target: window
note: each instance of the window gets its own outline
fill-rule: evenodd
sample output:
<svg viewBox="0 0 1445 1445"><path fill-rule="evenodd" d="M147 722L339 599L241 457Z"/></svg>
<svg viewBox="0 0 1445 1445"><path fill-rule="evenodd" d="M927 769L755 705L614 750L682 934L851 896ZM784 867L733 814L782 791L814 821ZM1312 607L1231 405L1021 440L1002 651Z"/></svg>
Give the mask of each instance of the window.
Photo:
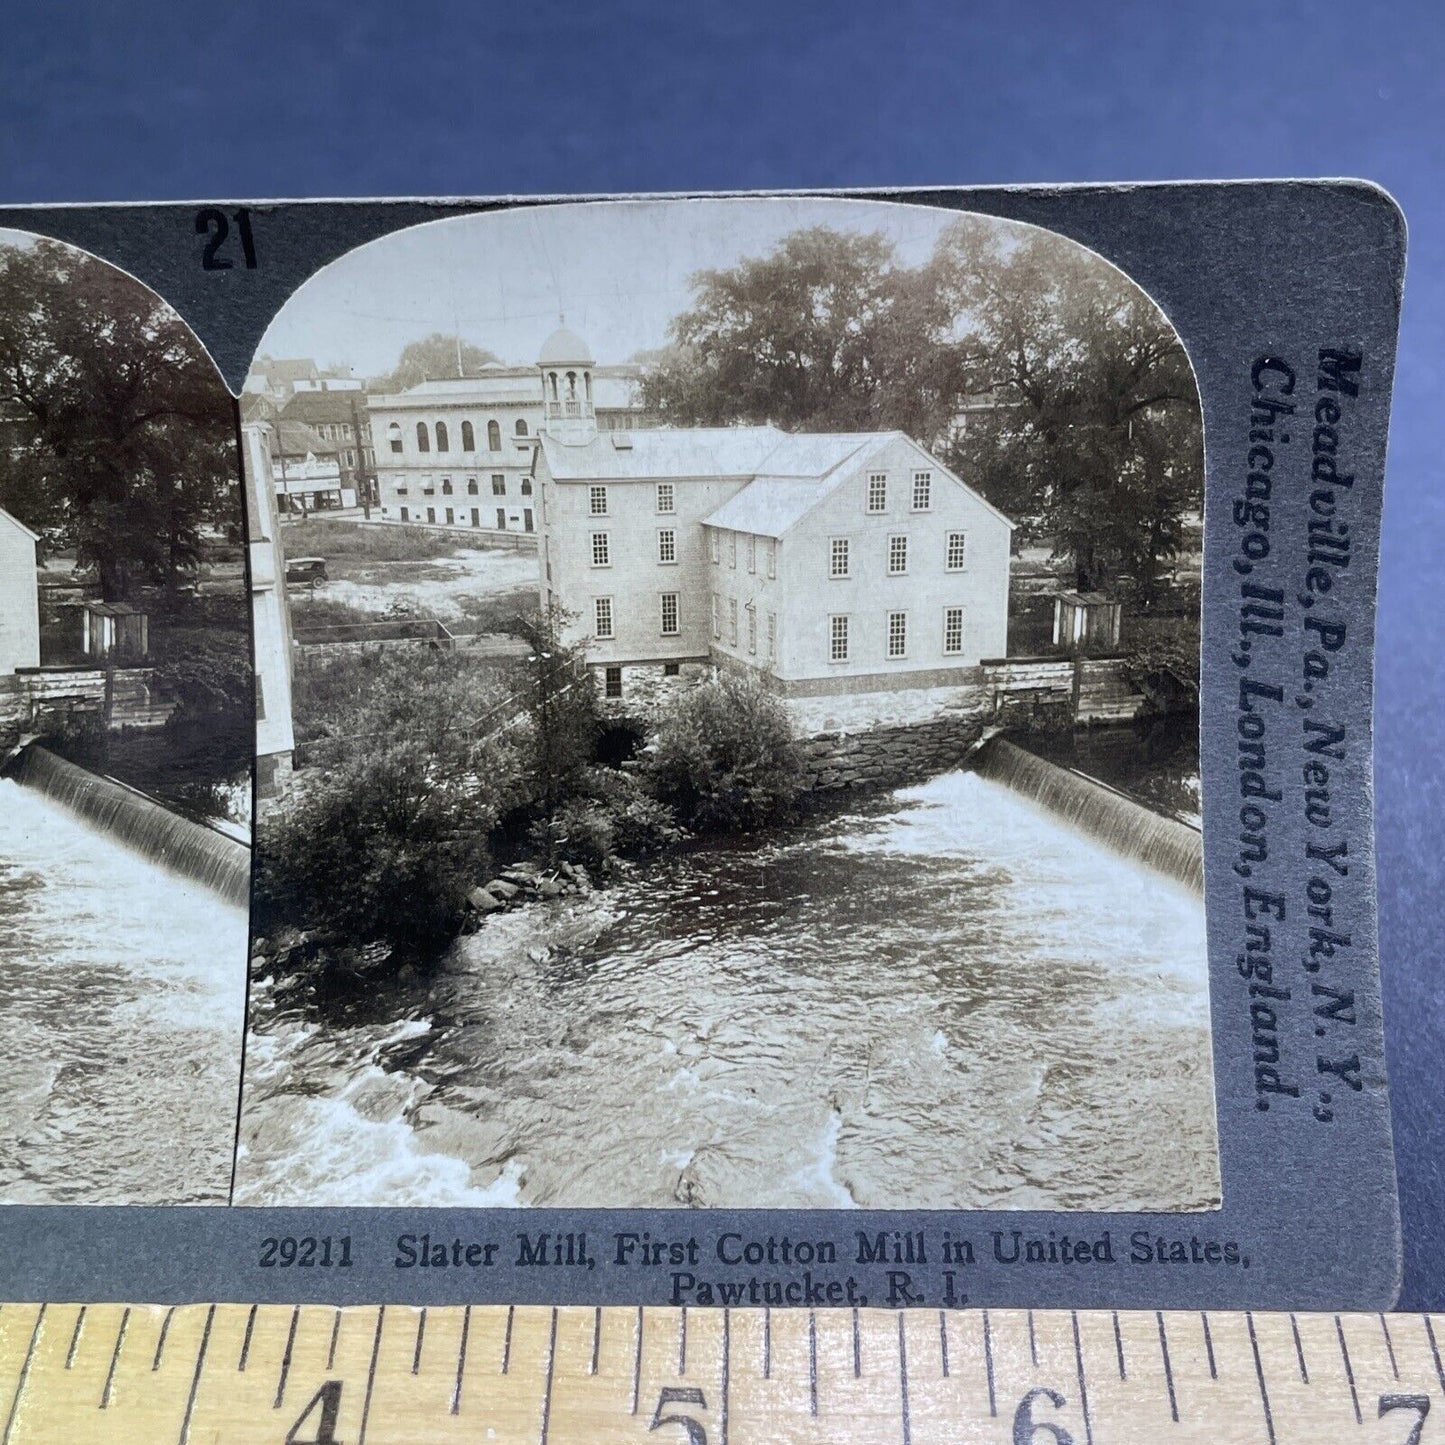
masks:
<svg viewBox="0 0 1445 1445"><path fill-rule="evenodd" d="M960 654L963 650L963 608L959 606L945 608L944 616L944 626L943 653L953 655Z"/></svg>
<svg viewBox="0 0 1445 1445"><path fill-rule="evenodd" d="M912 510L916 512L928 511L931 507L931 485L932 477L930 471L918 471L913 474L912 499Z"/></svg>
<svg viewBox="0 0 1445 1445"><path fill-rule="evenodd" d="M426 509L426 518L428 523L434 524L436 520L436 511L434 507L428 506Z"/></svg>
<svg viewBox="0 0 1445 1445"><path fill-rule="evenodd" d="M520 494L524 497L529 497L533 495L534 486L532 477L525 476L521 479L520 486Z"/></svg>
<svg viewBox="0 0 1445 1445"><path fill-rule="evenodd" d="M729 598L729 640L731 645L736 646L738 641L738 606L736 598Z"/></svg>
<svg viewBox="0 0 1445 1445"><path fill-rule="evenodd" d="M660 529L658 533L658 560L660 564L675 564L677 560L676 547L676 534L674 529Z"/></svg>
<svg viewBox="0 0 1445 1445"><path fill-rule="evenodd" d="M595 636L599 639L606 640L613 638L613 620L612 601L611 597L599 597L594 599L594 626Z"/></svg>
<svg viewBox="0 0 1445 1445"><path fill-rule="evenodd" d="M461 444L463 452L470 453L475 451L475 434L473 425L470 420L463 420L461 427Z"/></svg>
<svg viewBox="0 0 1445 1445"><path fill-rule="evenodd" d="M947 570L958 571L964 569L966 556L966 541L965 534L960 531L952 531L947 534L946 562Z"/></svg>
<svg viewBox="0 0 1445 1445"><path fill-rule="evenodd" d="M479 495L478 480L474 477L467 478L467 487L468 495L473 496Z"/></svg>
<svg viewBox="0 0 1445 1445"><path fill-rule="evenodd" d="M449 451L449 435L447 425L439 420L435 425L436 443L436 449L440 453Z"/></svg>
<svg viewBox="0 0 1445 1445"><path fill-rule="evenodd" d="M750 535L748 539L748 572L755 575L757 568L757 541L756 536Z"/></svg>
<svg viewBox="0 0 1445 1445"><path fill-rule="evenodd" d="M720 599L715 592L712 597L712 633L714 640L720 640L722 635L721 628L721 614Z"/></svg>
<svg viewBox="0 0 1445 1445"><path fill-rule="evenodd" d="M662 593L661 598L661 631L664 636L675 636L679 634L679 595L675 593Z"/></svg>
<svg viewBox="0 0 1445 1445"><path fill-rule="evenodd" d="M528 426L526 420L520 418L516 420L514 427L514 432L517 437L524 437L528 436Z"/></svg>
<svg viewBox="0 0 1445 1445"><path fill-rule="evenodd" d="M395 485L395 491L398 496L408 494L408 487L404 482L398 481Z"/></svg>
<svg viewBox="0 0 1445 1445"><path fill-rule="evenodd" d="M675 489L673 483L658 483L656 490L656 508L659 513L668 514L675 512Z"/></svg>
<svg viewBox="0 0 1445 1445"><path fill-rule="evenodd" d="M442 493L445 495L453 495L453 484L449 477L442 478Z"/></svg>
<svg viewBox="0 0 1445 1445"><path fill-rule="evenodd" d="M890 575L898 575L908 572L908 539L906 535L893 535L888 538L888 571Z"/></svg>
<svg viewBox="0 0 1445 1445"><path fill-rule="evenodd" d="M470 509L471 525L475 528L479 528L481 524L480 521L480 509L474 507Z"/></svg>
<svg viewBox="0 0 1445 1445"><path fill-rule="evenodd" d="M748 649L751 654L755 654L757 650L757 614L755 608L749 606L747 610L748 620Z"/></svg>
<svg viewBox="0 0 1445 1445"><path fill-rule="evenodd" d="M720 538L718 532L710 529L710 538L711 560L714 565L720 564Z"/></svg>
<svg viewBox="0 0 1445 1445"><path fill-rule="evenodd" d="M906 656L907 646L907 613L903 611L890 611L887 618L887 657L892 658L901 658Z"/></svg>
<svg viewBox="0 0 1445 1445"><path fill-rule="evenodd" d="M835 578L847 578L850 572L849 540L845 538L832 538L830 544L830 553L829 576Z"/></svg>
<svg viewBox="0 0 1445 1445"><path fill-rule="evenodd" d="M776 560L777 544L775 540L769 540L767 547L767 576L771 579L776 579Z"/></svg>
<svg viewBox="0 0 1445 1445"><path fill-rule="evenodd" d="M607 699L620 699L623 695L623 688L622 667L613 665L606 667L604 671L604 694Z"/></svg>
<svg viewBox="0 0 1445 1445"><path fill-rule="evenodd" d="M491 474L491 491L493 496L507 496L505 474Z"/></svg>
<svg viewBox="0 0 1445 1445"><path fill-rule="evenodd" d="M777 627L776 614L770 610L767 616L767 657L771 660L776 657Z"/></svg>
<svg viewBox="0 0 1445 1445"><path fill-rule="evenodd" d="M848 661L849 653L849 618L845 615L832 615L829 620L829 657L832 662Z"/></svg>
<svg viewBox="0 0 1445 1445"><path fill-rule="evenodd" d="M606 532L592 532L591 537L591 566L596 567L605 567L610 566L610 535Z"/></svg>
<svg viewBox="0 0 1445 1445"><path fill-rule="evenodd" d="M729 551L730 567L735 569L737 564L737 537L735 533L729 533Z"/></svg>
<svg viewBox="0 0 1445 1445"><path fill-rule="evenodd" d="M426 453L430 452L430 437L425 422L417 422L416 427L417 447L420 452Z"/></svg>
<svg viewBox="0 0 1445 1445"><path fill-rule="evenodd" d="M502 531L506 531L506 512L504 508L496 508L495 512L496 520L496 529Z"/></svg>
<svg viewBox="0 0 1445 1445"><path fill-rule="evenodd" d="M400 520L404 522L409 521L409 512L408 507L402 506L400 509Z"/></svg>
<svg viewBox="0 0 1445 1445"><path fill-rule="evenodd" d="M450 525L454 523L455 519L454 509L450 507L445 509L445 517L446 523Z"/></svg>
<svg viewBox="0 0 1445 1445"><path fill-rule="evenodd" d="M490 420L487 424L488 449L495 452L501 450L501 437L500 426L496 420Z"/></svg>
<svg viewBox="0 0 1445 1445"><path fill-rule="evenodd" d="M524 526L524 532L531 533L535 530L534 513L532 508L524 508L523 514Z"/></svg>
<svg viewBox="0 0 1445 1445"><path fill-rule="evenodd" d="M420 478L423 494L429 496L435 495L436 491L433 480L430 476L424 476Z"/></svg>
<svg viewBox="0 0 1445 1445"><path fill-rule="evenodd" d="M606 486L593 485L589 489L589 514L593 516L608 516L608 490Z"/></svg>
<svg viewBox="0 0 1445 1445"><path fill-rule="evenodd" d="M666 662L663 667L663 677L676 677L680 675L680 664L676 662Z"/></svg>
<svg viewBox="0 0 1445 1445"><path fill-rule="evenodd" d="M873 473L868 476L867 499L867 512L874 514L883 513L887 506L887 478L886 473Z"/></svg>

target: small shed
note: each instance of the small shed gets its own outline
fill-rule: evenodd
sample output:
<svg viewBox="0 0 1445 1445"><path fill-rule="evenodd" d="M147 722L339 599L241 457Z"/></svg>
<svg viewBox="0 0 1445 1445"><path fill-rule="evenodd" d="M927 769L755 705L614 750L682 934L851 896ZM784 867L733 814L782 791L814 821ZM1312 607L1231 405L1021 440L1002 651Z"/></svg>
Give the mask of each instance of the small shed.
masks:
<svg viewBox="0 0 1445 1445"><path fill-rule="evenodd" d="M88 657L113 662L138 661L148 654L148 614L128 604L90 600L82 603L82 649Z"/></svg>
<svg viewBox="0 0 1445 1445"><path fill-rule="evenodd" d="M1112 649L1119 646L1122 605L1099 592L1062 591L1053 594L1053 642L1056 647Z"/></svg>

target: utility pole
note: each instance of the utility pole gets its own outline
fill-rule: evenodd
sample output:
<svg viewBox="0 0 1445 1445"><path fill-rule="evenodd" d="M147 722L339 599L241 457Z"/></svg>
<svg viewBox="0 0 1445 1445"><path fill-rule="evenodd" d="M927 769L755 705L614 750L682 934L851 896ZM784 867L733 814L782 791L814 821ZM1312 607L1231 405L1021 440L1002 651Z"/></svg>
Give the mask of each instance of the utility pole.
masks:
<svg viewBox="0 0 1445 1445"><path fill-rule="evenodd" d="M358 485L357 489L361 496L365 520L369 521L372 497L372 477L366 466L365 453L365 439L355 392L351 392L350 407L355 440L357 461L356 478Z"/></svg>

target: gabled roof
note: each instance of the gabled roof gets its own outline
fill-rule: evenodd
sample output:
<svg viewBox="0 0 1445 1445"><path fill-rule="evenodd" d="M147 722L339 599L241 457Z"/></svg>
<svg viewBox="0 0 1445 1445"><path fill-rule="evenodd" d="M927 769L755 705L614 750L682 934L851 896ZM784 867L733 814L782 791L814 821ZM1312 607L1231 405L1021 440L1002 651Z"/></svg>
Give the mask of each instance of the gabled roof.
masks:
<svg viewBox="0 0 1445 1445"><path fill-rule="evenodd" d="M41 536L31 529L19 519L4 509L0 507L0 518L28 536L33 541L39 542Z"/></svg>
<svg viewBox="0 0 1445 1445"><path fill-rule="evenodd" d="M282 418L278 425L279 455L287 457L313 455L318 456L335 455L339 444L326 441L307 424Z"/></svg>
<svg viewBox="0 0 1445 1445"><path fill-rule="evenodd" d="M365 395L357 391L298 391L286 401L281 410L282 421L307 424L328 423L350 425L353 419L352 406L356 407L358 414L365 411Z"/></svg>

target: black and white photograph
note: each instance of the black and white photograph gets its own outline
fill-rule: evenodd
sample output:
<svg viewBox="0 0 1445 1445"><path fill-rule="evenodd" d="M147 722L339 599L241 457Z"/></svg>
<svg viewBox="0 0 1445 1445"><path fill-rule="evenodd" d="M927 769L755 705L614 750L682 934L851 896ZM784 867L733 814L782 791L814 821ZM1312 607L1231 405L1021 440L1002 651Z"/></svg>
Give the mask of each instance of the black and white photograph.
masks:
<svg viewBox="0 0 1445 1445"><path fill-rule="evenodd" d="M240 398L255 659L257 804L248 1027L233 1202L248 1205L1143 1211L1215 1210L1221 1204L1205 933L1198 745L1204 439L1195 374L1168 316L1118 268L1066 236L998 217L877 201L745 198L564 204L471 215L407 229L344 254L299 288L269 326ZM53 924L70 947L85 925L62 914Z"/></svg>
<svg viewBox="0 0 1445 1445"><path fill-rule="evenodd" d="M138 281L77 248L17 232L0 230L0 1017L0 1202L30 1204L224 1204L229 1200L244 1029L253 768L252 673L235 403L199 341L171 308Z"/></svg>

